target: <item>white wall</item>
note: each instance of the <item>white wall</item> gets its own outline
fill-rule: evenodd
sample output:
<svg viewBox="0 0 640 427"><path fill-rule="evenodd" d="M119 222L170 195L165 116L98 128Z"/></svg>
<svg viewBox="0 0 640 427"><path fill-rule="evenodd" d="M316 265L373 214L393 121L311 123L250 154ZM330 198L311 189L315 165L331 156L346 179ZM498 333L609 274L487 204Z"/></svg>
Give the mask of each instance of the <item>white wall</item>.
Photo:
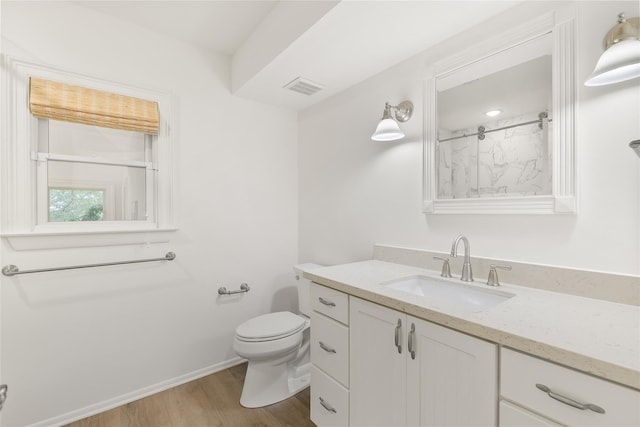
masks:
<svg viewBox="0 0 640 427"><path fill-rule="evenodd" d="M24 269L163 256L168 251L176 251L177 259L170 263L154 263L8 277L0 276L2 327L1 381L10 385L10 397L2 412L2 426L24 425L49 420L45 424L59 422L118 401L191 374L198 375L221 367L235 357L231 345L236 325L250 317L274 310L294 308L297 303L291 267L297 262L297 113L241 99L230 94L230 58L207 54L196 48L97 13L79 4L56 2L2 2L2 52L77 73L147 88L172 91L175 99L174 126L178 229L167 244L30 251L14 251L3 238L1 249L2 264L15 264ZM218 298L217 287L237 288L245 280L252 290L241 298Z"/></svg>
<svg viewBox="0 0 640 427"><path fill-rule="evenodd" d="M473 255L493 258L636 275L640 273L640 161L628 146L629 142L640 137L640 80L597 88L586 88L581 84L591 72L601 51L602 38L615 23L618 12L626 11L628 16L638 16L638 2L587 2L563 4L556 2L528 2L414 57L336 96L302 112L299 121L299 205L300 260L331 264L371 258L374 243L447 252L456 234L463 233L469 237ZM555 7L576 7L578 15L577 53L578 91L577 146L579 214L575 216L489 215L426 215L421 212L422 183L423 81L429 65L476 42L509 29L521 22L537 17ZM369 138L381 116L385 100L394 104L410 98L416 106L413 119L401 125L408 136L398 143L375 143Z"/></svg>

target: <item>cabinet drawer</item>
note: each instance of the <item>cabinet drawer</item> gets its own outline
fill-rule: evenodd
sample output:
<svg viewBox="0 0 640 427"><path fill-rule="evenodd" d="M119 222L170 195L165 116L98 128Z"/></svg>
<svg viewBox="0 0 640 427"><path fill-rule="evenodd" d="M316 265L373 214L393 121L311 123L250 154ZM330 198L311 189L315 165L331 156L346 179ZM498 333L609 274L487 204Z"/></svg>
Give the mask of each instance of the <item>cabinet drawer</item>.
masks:
<svg viewBox="0 0 640 427"><path fill-rule="evenodd" d="M348 387L349 339L349 329L344 325L321 314L313 312L311 316L311 362L331 376L346 387Z"/></svg>
<svg viewBox="0 0 640 427"><path fill-rule="evenodd" d="M526 410L508 402L502 401L500 403L500 427L560 427L560 425L535 414L531 413Z"/></svg>
<svg viewBox="0 0 640 427"><path fill-rule="evenodd" d="M560 423L572 426L640 426L640 392L546 361L508 349L503 348L501 355L501 393L503 397ZM589 409L580 409L553 398L539 387L546 387L558 398L566 397L576 404L595 404L606 412L602 414Z"/></svg>
<svg viewBox="0 0 640 427"><path fill-rule="evenodd" d="M310 416L312 421L319 427L335 427L348 426L349 420L349 391L334 380L314 366L312 366L311 371Z"/></svg>
<svg viewBox="0 0 640 427"><path fill-rule="evenodd" d="M310 291L311 297L311 305L312 309L336 320L348 326L349 319L348 310L348 295L338 291L313 283L312 282Z"/></svg>

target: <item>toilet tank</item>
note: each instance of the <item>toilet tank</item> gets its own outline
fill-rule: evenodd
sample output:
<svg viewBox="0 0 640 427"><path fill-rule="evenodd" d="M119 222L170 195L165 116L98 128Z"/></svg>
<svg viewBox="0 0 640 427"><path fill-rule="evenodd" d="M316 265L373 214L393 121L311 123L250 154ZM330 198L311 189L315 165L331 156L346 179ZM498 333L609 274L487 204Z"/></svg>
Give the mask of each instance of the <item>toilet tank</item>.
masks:
<svg viewBox="0 0 640 427"><path fill-rule="evenodd" d="M311 263L307 263L303 264L300 264L293 267L298 290L298 296L299 312L309 317L311 313L310 294L310 287L311 281L303 277L303 272L309 272L315 269L322 268L323 266Z"/></svg>

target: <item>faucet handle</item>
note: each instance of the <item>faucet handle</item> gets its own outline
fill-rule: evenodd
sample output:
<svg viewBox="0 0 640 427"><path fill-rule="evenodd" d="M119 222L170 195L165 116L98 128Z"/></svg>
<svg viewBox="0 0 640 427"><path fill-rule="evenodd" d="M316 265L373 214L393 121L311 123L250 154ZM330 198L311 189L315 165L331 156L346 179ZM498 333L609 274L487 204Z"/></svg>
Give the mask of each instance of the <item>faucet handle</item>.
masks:
<svg viewBox="0 0 640 427"><path fill-rule="evenodd" d="M513 268L509 265L499 265L491 264L490 267L490 271L488 276L487 285L492 286L500 286L497 270L495 269L510 270Z"/></svg>
<svg viewBox="0 0 640 427"><path fill-rule="evenodd" d="M450 267L449 259L441 257L435 256L432 258L443 261L442 269L441 273L441 277L450 278L452 277Z"/></svg>

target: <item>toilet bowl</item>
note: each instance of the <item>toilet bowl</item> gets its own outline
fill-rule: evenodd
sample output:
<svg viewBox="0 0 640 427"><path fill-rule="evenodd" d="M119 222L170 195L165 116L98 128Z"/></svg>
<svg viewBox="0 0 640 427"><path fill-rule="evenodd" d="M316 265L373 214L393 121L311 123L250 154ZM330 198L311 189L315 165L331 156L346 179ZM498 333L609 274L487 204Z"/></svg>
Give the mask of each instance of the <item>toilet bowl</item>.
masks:
<svg viewBox="0 0 640 427"><path fill-rule="evenodd" d="M321 266L314 264L304 264L293 267L298 285L299 314L288 312L278 312L262 315L248 320L237 327L233 345L236 355L249 360L240 402L242 406L250 408L262 407L284 400L309 386L310 376L310 357L309 353L310 333L310 310L309 291L310 281L302 277L302 272Z"/></svg>

